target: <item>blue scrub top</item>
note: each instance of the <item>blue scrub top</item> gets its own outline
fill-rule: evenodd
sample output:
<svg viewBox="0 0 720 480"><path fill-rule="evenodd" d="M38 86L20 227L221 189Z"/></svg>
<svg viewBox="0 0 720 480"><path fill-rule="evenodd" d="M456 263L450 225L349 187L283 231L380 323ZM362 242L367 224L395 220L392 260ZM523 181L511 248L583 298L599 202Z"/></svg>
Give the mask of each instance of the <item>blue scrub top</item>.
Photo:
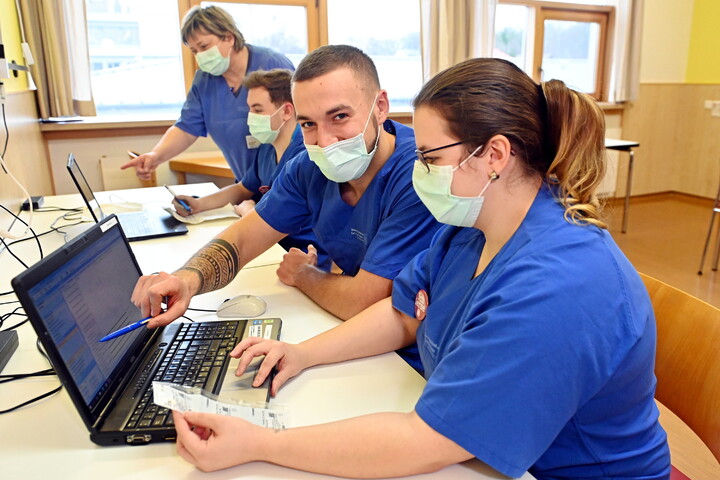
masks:
<svg viewBox="0 0 720 480"><path fill-rule="evenodd" d="M273 182L280 173L287 162L296 156L306 151L304 146L304 142L301 130L298 124L295 129L289 144L278 163L275 149L273 145L269 143L260 145L257 150L257 157L256 161L252 163L241 180L244 187L254 193L253 200L259 202L263 195L269 191Z"/></svg>
<svg viewBox="0 0 720 480"><path fill-rule="evenodd" d="M641 279L606 231L592 226L577 226L563 219L563 208L544 185L517 231L480 275L473 278L485 241L484 234L475 228L442 227L427 250L416 257L393 281L393 306L414 318L417 293L422 290L428 297L426 315L417 332L417 342L428 383L416 406L417 413L430 426L506 476L519 477L527 470L538 479L581 478L668 479L670 466L666 436L658 422L658 411L654 401L655 324L651 304Z"/></svg>
<svg viewBox="0 0 720 480"><path fill-rule="evenodd" d="M258 148L256 161L251 164L241 181L242 185L254 194L252 198L255 202L259 202L264 195L269 191L275 179L282 174L284 166L294 157L306 151L300 127L296 126L289 144L278 163L275 149L272 144L261 144ZM317 266L326 271L330 270L332 261L312 231L312 226L309 219L301 230L296 234L283 238L279 243L286 251L294 247L306 251L309 244L315 245L318 256Z"/></svg>
<svg viewBox="0 0 720 480"><path fill-rule="evenodd" d="M247 88L241 87L234 94L222 76L216 76L197 70L191 88L181 112L181 115L175 126L194 136L205 136L209 134L222 152L237 179L241 179L257 155L257 149L248 149L246 139L249 134L247 119L249 108L247 104ZM248 51L248 64L246 73L258 70L270 70L274 68L282 68L294 70L293 64L283 55L267 48L246 44Z"/></svg>
<svg viewBox="0 0 720 480"><path fill-rule="evenodd" d="M315 234L332 259L345 274L353 276L361 269L391 280L417 253L426 248L439 225L419 199L412 186L412 167L416 158L413 129L388 119L383 125L384 129L396 137L395 150L371 182L355 206L348 205L341 197L340 184L326 178L305 152L286 165L283 174L276 179L271 190L256 207L256 212L274 229L291 235L297 233L310 217Z"/></svg>

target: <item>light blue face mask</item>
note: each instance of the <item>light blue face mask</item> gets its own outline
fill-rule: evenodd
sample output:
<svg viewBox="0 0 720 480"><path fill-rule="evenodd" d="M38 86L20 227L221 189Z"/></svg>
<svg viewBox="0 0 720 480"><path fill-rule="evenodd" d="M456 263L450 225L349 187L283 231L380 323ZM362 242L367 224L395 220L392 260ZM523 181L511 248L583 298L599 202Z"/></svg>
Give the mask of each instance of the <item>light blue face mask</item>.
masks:
<svg viewBox="0 0 720 480"><path fill-rule="evenodd" d="M280 129L287 122L283 122L277 130L273 130L271 126L271 118L283 109L283 105L273 113L269 115L260 114L252 112L249 112L247 122L249 129L251 135L260 142L264 144L271 143L275 141L279 133Z"/></svg>
<svg viewBox="0 0 720 480"><path fill-rule="evenodd" d="M199 52L195 55L199 68L207 73L216 76L223 75L228 70L230 63L230 54L226 58L221 54L217 45L216 45L204 51Z"/></svg>
<svg viewBox="0 0 720 480"><path fill-rule="evenodd" d="M419 159L415 162L412 179L414 189L423 203L437 220L444 224L465 227L473 227L481 211L484 200L483 194L493 180L499 178L498 174L493 175L477 197L459 197L452 194L451 189L454 172L473 157L477 151L481 149L482 144L457 166L453 167L449 165L441 166L422 163Z"/></svg>
<svg viewBox="0 0 720 480"><path fill-rule="evenodd" d="M345 140L339 141L325 147L305 144L309 157L320 169L327 178L338 183L342 183L357 179L364 174L377 150L380 134L380 126L378 126L378 132L373 149L368 153L364 138L364 134L369 124L379 92L373 101L367 121L363 131L356 136Z"/></svg>

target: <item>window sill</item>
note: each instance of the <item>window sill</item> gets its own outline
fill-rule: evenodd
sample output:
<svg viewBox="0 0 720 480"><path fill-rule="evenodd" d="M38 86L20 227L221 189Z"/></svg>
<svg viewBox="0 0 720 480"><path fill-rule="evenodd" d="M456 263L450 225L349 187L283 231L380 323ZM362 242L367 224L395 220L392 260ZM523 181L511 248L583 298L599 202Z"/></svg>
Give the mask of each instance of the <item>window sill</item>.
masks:
<svg viewBox="0 0 720 480"><path fill-rule="evenodd" d="M102 116L103 117L78 117L66 121L40 122L40 130L47 139L68 138L81 138L111 136L129 136L162 134L177 121L177 116L161 118L156 116L150 116L143 118L138 118ZM391 112L389 118L408 125L412 125L412 112L408 111Z"/></svg>
<svg viewBox="0 0 720 480"><path fill-rule="evenodd" d="M89 138L93 137L116 136L161 135L176 122L178 116L169 117L149 116L145 117L107 116L100 117L77 117L73 120L48 122L40 122L40 129L44 137L48 139Z"/></svg>
<svg viewBox="0 0 720 480"><path fill-rule="evenodd" d="M47 139L68 138L86 138L91 137L114 136L161 135L176 122L177 117L165 118L150 116L143 118L132 117L132 121L126 117L118 117L105 116L101 117L78 117L80 120L49 122L40 123L40 130ZM412 125L413 111L398 111L390 113L389 118L403 124ZM599 105L605 113L624 110L624 104L600 102Z"/></svg>
<svg viewBox="0 0 720 480"><path fill-rule="evenodd" d="M598 102L598 104L603 111L607 113L610 112L621 112L624 108L625 104L623 103L600 102Z"/></svg>

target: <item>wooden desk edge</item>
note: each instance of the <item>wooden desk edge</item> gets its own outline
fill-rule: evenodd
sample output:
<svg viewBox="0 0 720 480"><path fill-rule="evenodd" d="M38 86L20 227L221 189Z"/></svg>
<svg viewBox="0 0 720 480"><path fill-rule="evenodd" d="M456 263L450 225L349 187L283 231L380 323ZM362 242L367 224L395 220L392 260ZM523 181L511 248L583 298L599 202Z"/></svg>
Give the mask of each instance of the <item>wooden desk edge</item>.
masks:
<svg viewBox="0 0 720 480"><path fill-rule="evenodd" d="M212 176L235 179L235 176L231 169L222 156L218 157L190 158L169 160L169 169L178 174L178 179L179 183L186 183L186 173Z"/></svg>

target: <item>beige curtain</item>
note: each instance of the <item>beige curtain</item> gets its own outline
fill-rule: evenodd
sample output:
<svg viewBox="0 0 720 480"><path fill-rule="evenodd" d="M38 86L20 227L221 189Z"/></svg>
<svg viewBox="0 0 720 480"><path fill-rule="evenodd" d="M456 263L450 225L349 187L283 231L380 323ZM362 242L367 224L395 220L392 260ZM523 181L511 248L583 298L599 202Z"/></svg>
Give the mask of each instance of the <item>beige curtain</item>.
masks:
<svg viewBox="0 0 720 480"><path fill-rule="evenodd" d="M421 38L424 82L439 72L461 61L471 58L485 56L492 56L494 37L494 19L496 0L421 0Z"/></svg>
<svg viewBox="0 0 720 480"><path fill-rule="evenodd" d="M609 0L608 4L615 7L616 22L613 38L612 61L609 91L609 102L623 102L637 99L639 94L639 76L641 43L644 0Z"/></svg>
<svg viewBox="0 0 720 480"><path fill-rule="evenodd" d="M84 0L20 0L20 13L26 38L36 63L30 67L32 76L37 88L37 100L41 118L68 116L94 116L96 112L91 90L87 29Z"/></svg>

